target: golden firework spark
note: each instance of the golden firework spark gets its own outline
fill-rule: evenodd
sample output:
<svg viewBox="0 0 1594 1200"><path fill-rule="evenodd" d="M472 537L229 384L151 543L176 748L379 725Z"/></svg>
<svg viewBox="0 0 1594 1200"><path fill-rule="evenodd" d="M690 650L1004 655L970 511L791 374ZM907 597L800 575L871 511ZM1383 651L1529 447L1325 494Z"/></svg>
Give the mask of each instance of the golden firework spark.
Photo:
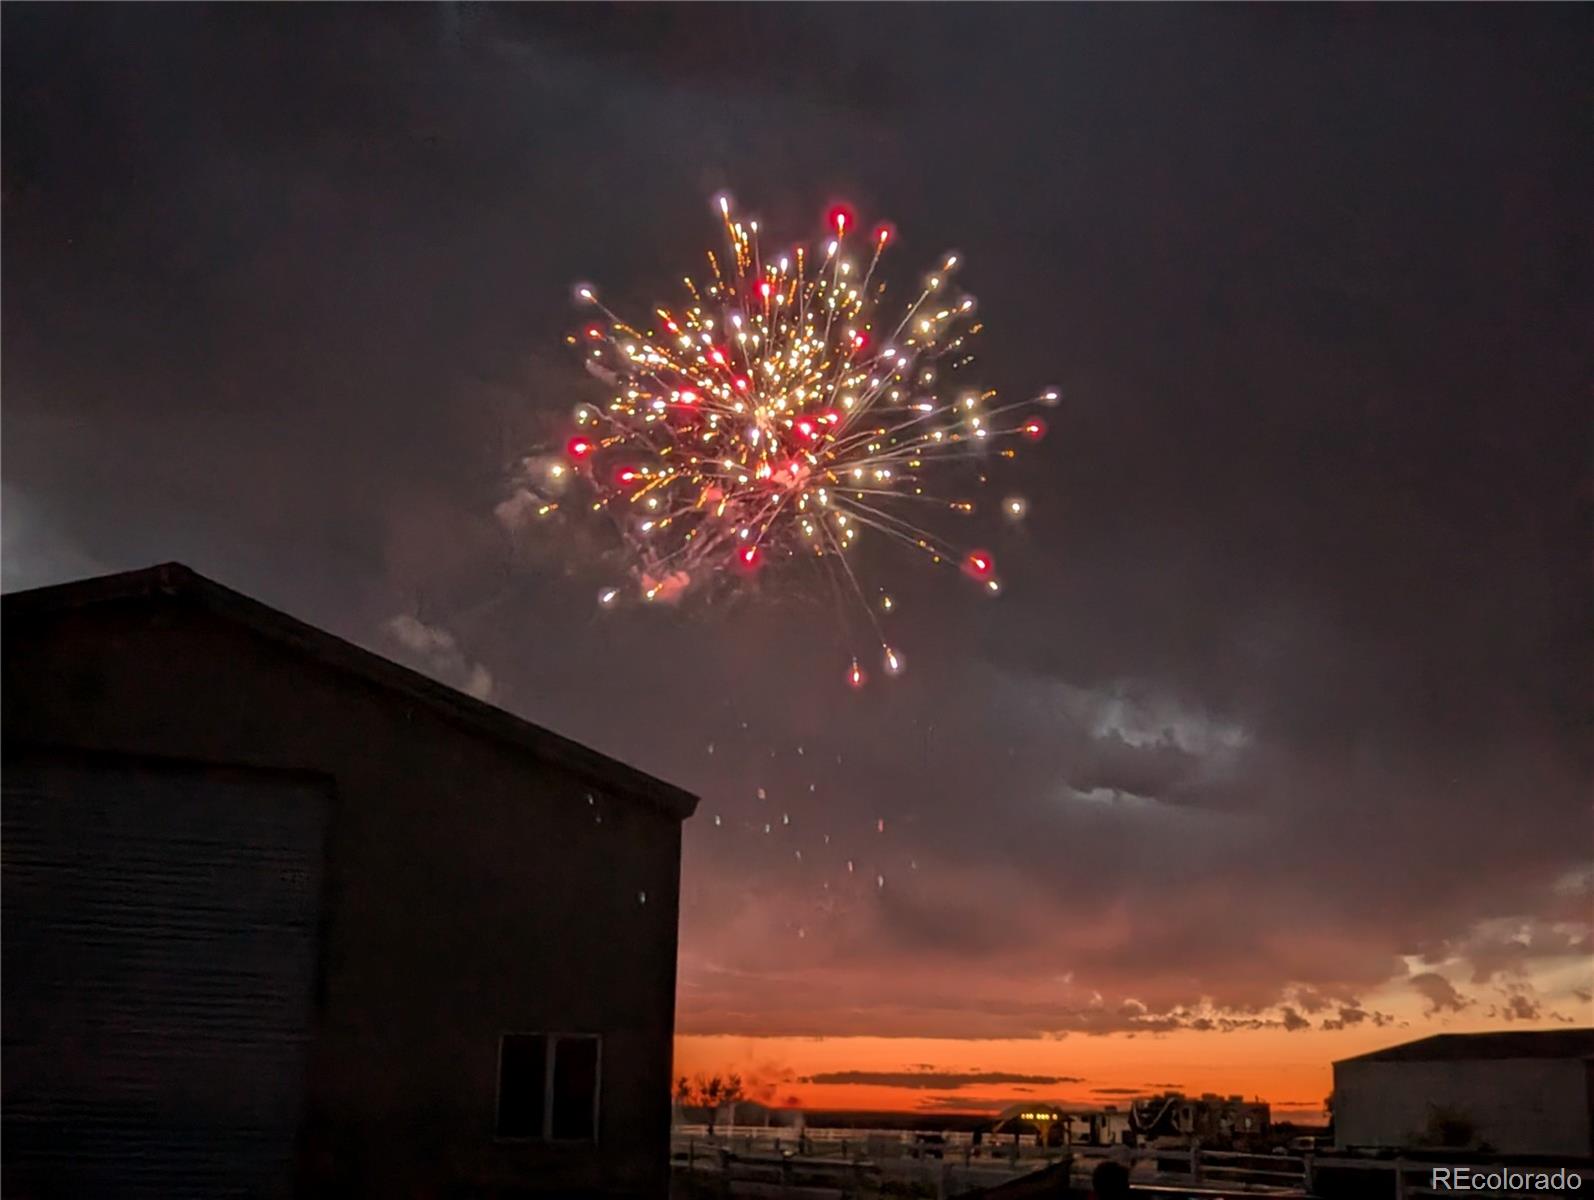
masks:
<svg viewBox="0 0 1594 1200"><path fill-rule="evenodd" d="M644 328L609 310L591 285L576 287L577 300L603 316L569 339L610 392L606 403L576 407L576 430L559 458L545 464L544 491L554 494L573 482L585 490L588 510L613 517L631 556L636 598L671 602L699 589L735 585L804 557L823 563L858 601L880 646L883 670L896 675L905 659L887 640L879 617L895 608L890 596L864 588L852 552L867 530L941 564L955 564L993 596L1001 590L993 557L987 550L958 548L930 527L935 512L972 513L974 501L939 490L953 460L1013 458L1013 440L1042 438L1046 425L1032 410L1059 402L1056 388L1019 403L997 404L995 391L957 385L972 359L967 343L979 330L973 297L955 291L958 256L948 254L921 281L917 296L893 317L885 314L885 285L875 278L892 233L885 225L860 239L847 209L829 213L830 236L813 253L801 248L766 259L759 245L759 222L738 218L726 196L716 201L728 245L723 259L710 251L706 278L683 280L687 298L675 308L659 308ZM615 606L629 591L609 586L598 595L603 608ZM1008 497L1002 511L1012 520L1028 511L1021 497ZM854 657L845 676L856 687L867 677ZM547 495L542 516L561 507Z"/></svg>

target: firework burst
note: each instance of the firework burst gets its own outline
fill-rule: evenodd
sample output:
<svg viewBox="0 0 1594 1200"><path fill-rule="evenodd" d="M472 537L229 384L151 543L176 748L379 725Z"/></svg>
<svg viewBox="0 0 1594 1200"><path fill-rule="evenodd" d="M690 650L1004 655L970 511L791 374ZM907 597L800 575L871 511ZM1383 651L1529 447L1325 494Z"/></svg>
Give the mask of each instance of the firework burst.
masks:
<svg viewBox="0 0 1594 1200"><path fill-rule="evenodd" d="M932 528L938 514L974 512L972 499L945 493L954 461L1012 458L1016 441L1043 437L1046 427L1033 409L1058 402L1055 389L1018 403L997 404L996 392L958 385L971 359L975 301L953 288L959 259L949 254L922 280L916 297L889 315L877 269L893 235L887 226L861 236L843 208L830 213L831 236L811 252L801 248L766 259L759 246L759 222L741 220L723 197L717 203L727 243L723 257L710 252L702 284L684 279L686 297L676 308L659 308L642 328L607 308L591 285L578 285L576 298L600 316L571 338L590 372L609 386L606 403L580 405L563 454L541 464L542 515L580 506L613 519L629 554L634 587L604 587L598 602L607 609L627 599L667 603L706 589L737 587L803 559L822 565L867 616L885 675L900 673L905 659L885 635L882 618L896 607L890 596L862 582L853 551L866 532L899 544L935 564L954 564L989 594L1001 591L991 553L955 545ZM1009 496L1001 508L1010 519L1024 515L1023 499ZM867 674L854 657L845 677L855 687ZM560 500L570 486L582 497Z"/></svg>

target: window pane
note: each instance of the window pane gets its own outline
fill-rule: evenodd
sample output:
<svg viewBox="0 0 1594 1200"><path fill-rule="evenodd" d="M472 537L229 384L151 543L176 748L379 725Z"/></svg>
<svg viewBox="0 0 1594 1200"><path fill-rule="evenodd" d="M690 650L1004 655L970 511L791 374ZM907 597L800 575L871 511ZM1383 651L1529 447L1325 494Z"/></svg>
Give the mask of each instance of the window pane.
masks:
<svg viewBox="0 0 1594 1200"><path fill-rule="evenodd" d="M500 1042L499 1091L497 1133L499 1137L538 1138L543 1136L546 1082L546 1038L542 1035L504 1035Z"/></svg>
<svg viewBox="0 0 1594 1200"><path fill-rule="evenodd" d="M557 1139L594 1140L596 1132L594 1126L598 1065L598 1039L591 1037L564 1037L556 1041L553 1095L553 1137Z"/></svg>

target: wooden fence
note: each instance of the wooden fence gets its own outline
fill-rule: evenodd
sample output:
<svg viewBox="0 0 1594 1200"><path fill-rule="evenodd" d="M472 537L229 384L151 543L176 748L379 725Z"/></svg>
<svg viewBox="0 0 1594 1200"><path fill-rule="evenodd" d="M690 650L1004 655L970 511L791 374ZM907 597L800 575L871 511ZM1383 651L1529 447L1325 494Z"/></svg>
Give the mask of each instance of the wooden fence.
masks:
<svg viewBox="0 0 1594 1200"><path fill-rule="evenodd" d="M1126 1163L1136 1195L1322 1197L1328 1200L1421 1200L1457 1192L1434 1179L1434 1169L1462 1167L1477 1173L1540 1170L1529 1166L1338 1155L1266 1155L1199 1149L1142 1148L1133 1151L1076 1146L1070 1150L990 1142L975 1146L968 1135L938 1135L943 1141L928 1144L912 1131L739 1127L708 1132L707 1127L677 1127L672 1140L672 1153L682 1195L770 1197L782 1200L850 1200L892 1195L937 1200L980 1192L1068 1159L1076 1189L1084 1193L1095 1165L1109 1156ZM1541 1190L1488 1189L1474 1180L1465 1193L1481 1200L1521 1200L1546 1194ZM1565 1193L1585 1190L1594 1196L1594 1163L1565 1166L1578 1180Z"/></svg>

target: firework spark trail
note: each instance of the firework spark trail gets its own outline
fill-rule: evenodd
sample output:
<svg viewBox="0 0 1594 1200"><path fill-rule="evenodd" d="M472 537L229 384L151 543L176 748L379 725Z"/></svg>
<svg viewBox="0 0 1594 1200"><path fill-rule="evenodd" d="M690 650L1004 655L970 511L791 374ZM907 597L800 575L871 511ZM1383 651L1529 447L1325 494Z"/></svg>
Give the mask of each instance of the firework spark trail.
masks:
<svg viewBox="0 0 1594 1200"><path fill-rule="evenodd" d="M577 298L605 317L568 341L581 348L590 372L613 389L607 405L579 405L564 457L543 464L541 516L561 508L555 496L574 481L588 493L590 511L611 517L631 556L638 596L645 601L673 601L694 590L734 586L799 556L819 560L867 612L888 674L901 667L850 559L863 528L875 531L942 564L954 562L993 595L1000 590L992 557L984 550L959 551L918 519L926 511L974 512L973 502L938 490L951 462L1013 456L1012 439L1043 437L1046 424L1033 415L1014 424L1013 413L1058 403L1055 388L1027 401L991 407L996 392L950 387L941 376L967 367L966 340L979 332L972 297L949 295L958 257L946 255L898 319L880 315L886 286L873 281L892 233L884 225L871 233L862 277L847 247L854 220L843 208L830 213L831 236L816 264L802 248L769 262L759 249L757 221L742 222L724 197L717 200L729 253L708 255L711 279L704 288L684 277L688 301L677 309L657 308L657 328L641 330L607 308L590 285L576 288ZM626 593L613 586L600 591L600 604L609 608ZM1027 509L1021 498L1011 497L1002 508L1014 520ZM846 676L856 687L865 677L855 658Z"/></svg>

